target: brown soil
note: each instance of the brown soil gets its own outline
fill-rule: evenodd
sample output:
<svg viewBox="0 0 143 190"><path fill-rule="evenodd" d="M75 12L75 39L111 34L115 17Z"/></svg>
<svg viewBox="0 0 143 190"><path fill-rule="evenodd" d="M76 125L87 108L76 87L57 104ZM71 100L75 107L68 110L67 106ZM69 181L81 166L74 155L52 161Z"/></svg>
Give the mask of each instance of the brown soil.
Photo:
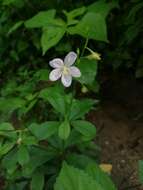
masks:
<svg viewBox="0 0 143 190"><path fill-rule="evenodd" d="M143 190L139 182L138 177L138 160L143 159L143 83L141 82L126 76L122 76L118 77L115 74L116 78L111 78L104 82L102 86L102 96L104 101L101 101L100 107L95 111L91 112L89 115L89 119L97 126L98 134L96 141L101 147L101 163L109 163L113 165L112 174L113 178L119 190Z"/></svg>

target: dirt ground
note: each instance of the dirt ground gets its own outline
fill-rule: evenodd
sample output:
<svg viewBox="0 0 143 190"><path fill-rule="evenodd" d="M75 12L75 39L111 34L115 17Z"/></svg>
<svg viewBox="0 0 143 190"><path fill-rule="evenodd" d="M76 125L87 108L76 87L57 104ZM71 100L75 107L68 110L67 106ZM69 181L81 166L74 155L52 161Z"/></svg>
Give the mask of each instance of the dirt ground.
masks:
<svg viewBox="0 0 143 190"><path fill-rule="evenodd" d="M143 188L140 184L138 178L138 160L143 159L143 81L138 81L131 77L125 75L121 76L115 75L115 77L109 77L102 85L101 95L102 99L99 107L96 111L92 111L89 116L90 120L96 125L98 131L97 136L96 142L101 148L101 163L110 163L113 167L112 172L112 176L119 190L143 190Z"/></svg>

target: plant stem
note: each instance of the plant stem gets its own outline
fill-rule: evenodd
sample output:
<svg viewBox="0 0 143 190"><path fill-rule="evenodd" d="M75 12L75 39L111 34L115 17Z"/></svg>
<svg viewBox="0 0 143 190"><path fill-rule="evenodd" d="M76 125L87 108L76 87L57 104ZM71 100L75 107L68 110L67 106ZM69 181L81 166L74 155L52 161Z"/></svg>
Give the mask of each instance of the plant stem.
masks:
<svg viewBox="0 0 143 190"><path fill-rule="evenodd" d="M88 44L89 39L87 37L86 40L81 54L81 58L83 56L86 48Z"/></svg>

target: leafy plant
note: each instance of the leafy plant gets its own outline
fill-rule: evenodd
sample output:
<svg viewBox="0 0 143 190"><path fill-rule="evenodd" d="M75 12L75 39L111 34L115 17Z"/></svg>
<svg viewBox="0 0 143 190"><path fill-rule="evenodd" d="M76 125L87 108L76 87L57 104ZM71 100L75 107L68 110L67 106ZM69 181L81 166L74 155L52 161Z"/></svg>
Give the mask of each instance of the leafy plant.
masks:
<svg viewBox="0 0 143 190"><path fill-rule="evenodd" d="M86 120L86 115L91 110L95 108L97 101L83 94L89 91L98 92L99 88L99 84L96 77L101 66L97 62L101 60L100 55L95 51L108 52L108 47L112 40L108 31L108 23L111 18L111 11L115 8L119 8L118 1L112 1L108 2L104 0L79 2L69 1L64 2L60 0L45 1L0 0L0 41L1 45L0 50L0 124L0 166L5 183L4 190L20 190L29 189L33 190L52 189L58 190L63 189L83 189L116 190L109 176L98 167L97 160L97 149L94 140L96 136L96 128L92 122ZM49 79L51 69L48 65L49 61L56 57L62 57L68 52L75 50L77 59L75 64L81 73L81 77L75 78L70 88L66 89L58 82L51 82ZM137 7L131 11L127 22L136 15L142 4L139 3ZM131 41L129 36L124 39L129 43ZM68 72L70 68L66 68Z"/></svg>

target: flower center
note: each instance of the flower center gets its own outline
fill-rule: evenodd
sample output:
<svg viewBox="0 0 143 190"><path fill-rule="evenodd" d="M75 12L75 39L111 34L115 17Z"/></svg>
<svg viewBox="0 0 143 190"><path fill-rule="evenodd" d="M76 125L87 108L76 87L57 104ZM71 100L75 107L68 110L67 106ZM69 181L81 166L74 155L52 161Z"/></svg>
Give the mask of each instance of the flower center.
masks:
<svg viewBox="0 0 143 190"><path fill-rule="evenodd" d="M63 68L63 74L65 75L69 75L69 68L65 66Z"/></svg>

